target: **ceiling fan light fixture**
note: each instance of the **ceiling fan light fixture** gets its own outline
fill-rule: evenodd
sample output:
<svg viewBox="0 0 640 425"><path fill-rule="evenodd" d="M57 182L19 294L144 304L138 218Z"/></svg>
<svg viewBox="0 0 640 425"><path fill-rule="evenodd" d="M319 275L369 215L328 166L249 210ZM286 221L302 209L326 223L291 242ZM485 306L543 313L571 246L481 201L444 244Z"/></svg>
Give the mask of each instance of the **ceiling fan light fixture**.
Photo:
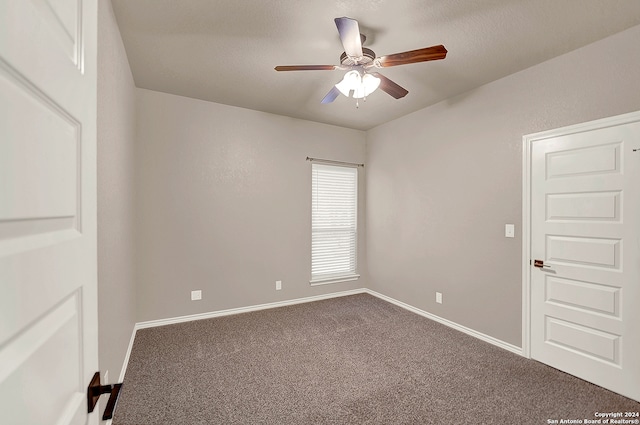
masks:
<svg viewBox="0 0 640 425"><path fill-rule="evenodd" d="M380 79L370 74L361 75L359 71L355 70L352 70L346 73L342 81L334 86L345 96L349 98L352 93L352 97L357 99L366 97L375 91L380 86Z"/></svg>
<svg viewBox="0 0 640 425"><path fill-rule="evenodd" d="M381 80L378 78L370 74L363 74L362 79L363 97L369 96L372 93L379 87Z"/></svg>
<svg viewBox="0 0 640 425"><path fill-rule="evenodd" d="M357 90L358 86L361 85L361 78L359 72L355 70L350 70L352 71L347 72L341 81L337 84L335 86L344 96L349 97L351 92Z"/></svg>

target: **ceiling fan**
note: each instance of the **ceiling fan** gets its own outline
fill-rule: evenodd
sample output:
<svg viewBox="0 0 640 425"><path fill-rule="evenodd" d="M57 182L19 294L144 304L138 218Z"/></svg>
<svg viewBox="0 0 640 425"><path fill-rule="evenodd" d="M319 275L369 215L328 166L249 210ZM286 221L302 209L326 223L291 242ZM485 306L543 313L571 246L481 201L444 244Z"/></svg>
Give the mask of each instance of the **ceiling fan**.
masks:
<svg viewBox="0 0 640 425"><path fill-rule="evenodd" d="M276 71L334 70L341 70L348 71L340 82L335 85L320 102L324 104L333 102L341 93L347 97L351 96L356 99L364 98L379 88L396 99L402 98L408 94L407 90L378 72L375 69L427 61L445 59L447 52L446 47L440 45L379 57L370 49L363 47L366 37L360 33L359 26L357 20L346 17L334 18L344 50L340 58L341 65L299 65L275 66Z"/></svg>

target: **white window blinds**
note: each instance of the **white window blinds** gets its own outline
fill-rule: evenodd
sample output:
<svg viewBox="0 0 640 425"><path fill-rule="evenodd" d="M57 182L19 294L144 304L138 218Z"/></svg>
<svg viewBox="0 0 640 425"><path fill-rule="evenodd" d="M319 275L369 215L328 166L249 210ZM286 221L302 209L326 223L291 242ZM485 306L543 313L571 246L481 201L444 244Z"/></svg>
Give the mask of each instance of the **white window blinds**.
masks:
<svg viewBox="0 0 640 425"><path fill-rule="evenodd" d="M358 277L356 273L357 251L357 168L345 167L320 164L312 164L312 269L311 284L354 279Z"/></svg>

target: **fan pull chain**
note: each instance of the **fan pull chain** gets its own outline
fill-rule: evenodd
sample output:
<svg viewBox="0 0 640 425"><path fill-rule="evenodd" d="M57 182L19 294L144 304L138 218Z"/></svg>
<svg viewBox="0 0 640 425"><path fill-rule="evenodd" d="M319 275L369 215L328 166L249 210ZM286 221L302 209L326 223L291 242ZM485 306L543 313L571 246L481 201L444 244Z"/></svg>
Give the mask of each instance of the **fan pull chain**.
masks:
<svg viewBox="0 0 640 425"><path fill-rule="evenodd" d="M356 108L359 109L359 98L357 98L356 101ZM362 98L365 103L366 101L366 97L364 97Z"/></svg>

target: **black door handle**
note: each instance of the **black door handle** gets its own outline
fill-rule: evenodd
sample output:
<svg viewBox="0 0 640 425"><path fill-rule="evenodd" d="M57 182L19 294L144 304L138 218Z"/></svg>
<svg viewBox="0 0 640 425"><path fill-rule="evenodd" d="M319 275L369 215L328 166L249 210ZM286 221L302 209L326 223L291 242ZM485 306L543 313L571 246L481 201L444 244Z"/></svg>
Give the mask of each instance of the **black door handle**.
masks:
<svg viewBox="0 0 640 425"><path fill-rule="evenodd" d="M121 383L112 385L101 385L100 380L100 373L96 371L87 389L88 413L93 412L101 395L108 393L110 394L108 402L102 417L102 420L112 419L116 404L122 384Z"/></svg>

